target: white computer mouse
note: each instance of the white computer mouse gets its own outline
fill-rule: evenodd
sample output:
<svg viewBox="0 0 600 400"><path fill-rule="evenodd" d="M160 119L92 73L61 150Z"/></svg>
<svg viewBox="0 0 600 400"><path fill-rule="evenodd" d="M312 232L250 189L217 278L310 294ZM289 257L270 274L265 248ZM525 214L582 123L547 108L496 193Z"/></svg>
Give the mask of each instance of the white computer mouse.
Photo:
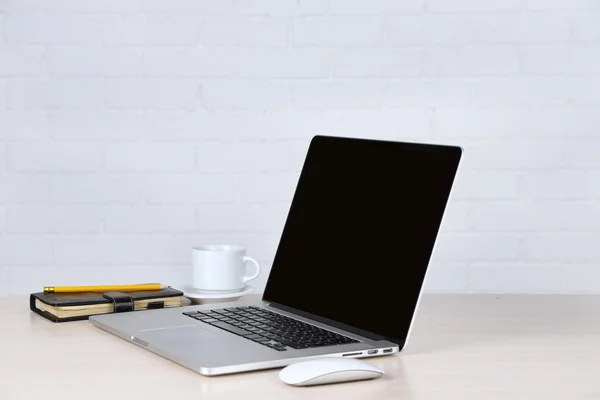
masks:
<svg viewBox="0 0 600 400"><path fill-rule="evenodd" d="M364 380L377 378L383 375L383 371L369 363L358 359L335 357L324 357L311 360L299 362L289 365L280 371L279 377L284 383L295 386L308 386L332 383Z"/></svg>

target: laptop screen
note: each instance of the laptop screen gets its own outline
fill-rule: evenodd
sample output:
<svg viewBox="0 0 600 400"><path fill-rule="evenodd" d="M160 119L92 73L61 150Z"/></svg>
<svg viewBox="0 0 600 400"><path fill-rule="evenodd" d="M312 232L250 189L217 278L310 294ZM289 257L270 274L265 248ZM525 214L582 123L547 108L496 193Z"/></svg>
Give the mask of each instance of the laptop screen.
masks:
<svg viewBox="0 0 600 400"><path fill-rule="evenodd" d="M403 346L410 326L461 155L461 149L457 147L317 136L311 143L276 254L263 299L380 336Z"/></svg>

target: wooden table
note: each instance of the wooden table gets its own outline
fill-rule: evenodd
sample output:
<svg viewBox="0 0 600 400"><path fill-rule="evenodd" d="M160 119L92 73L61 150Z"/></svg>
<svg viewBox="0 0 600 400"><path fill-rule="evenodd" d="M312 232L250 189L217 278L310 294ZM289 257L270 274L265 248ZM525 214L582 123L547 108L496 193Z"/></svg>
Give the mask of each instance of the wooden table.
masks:
<svg viewBox="0 0 600 400"><path fill-rule="evenodd" d="M25 297L0 299L0 399L189 399L371 399L475 399L479 400L502 399L600 399L600 296L533 295L428 295L423 298L409 347L398 355L369 360L386 371L386 376L377 380L307 388L288 387L278 380L279 369L208 378L200 375L92 326L86 321L54 324L30 312Z"/></svg>

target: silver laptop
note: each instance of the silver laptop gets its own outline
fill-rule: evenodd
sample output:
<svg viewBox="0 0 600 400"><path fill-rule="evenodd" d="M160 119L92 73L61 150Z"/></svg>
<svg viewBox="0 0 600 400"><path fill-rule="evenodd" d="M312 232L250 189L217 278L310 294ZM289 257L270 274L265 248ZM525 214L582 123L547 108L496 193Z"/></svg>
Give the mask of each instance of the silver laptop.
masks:
<svg viewBox="0 0 600 400"><path fill-rule="evenodd" d="M460 147L321 136L316 136L311 141L262 299L258 300L95 316L90 318L91 323L137 345L204 375L218 375L285 366L298 361L325 356L354 357L371 357L388 355L401 351L406 345L430 259L462 153Z"/></svg>

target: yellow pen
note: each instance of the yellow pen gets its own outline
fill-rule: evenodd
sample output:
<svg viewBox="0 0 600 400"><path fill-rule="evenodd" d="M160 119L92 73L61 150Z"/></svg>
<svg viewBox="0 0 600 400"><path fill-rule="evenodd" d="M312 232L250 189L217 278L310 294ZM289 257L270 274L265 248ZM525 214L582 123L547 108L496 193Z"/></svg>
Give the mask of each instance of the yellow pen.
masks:
<svg viewBox="0 0 600 400"><path fill-rule="evenodd" d="M50 286L44 287L44 293L62 293L85 292L99 292L122 291L141 291L160 290L168 287L168 286L155 283L150 283L146 284L120 285L87 286Z"/></svg>

